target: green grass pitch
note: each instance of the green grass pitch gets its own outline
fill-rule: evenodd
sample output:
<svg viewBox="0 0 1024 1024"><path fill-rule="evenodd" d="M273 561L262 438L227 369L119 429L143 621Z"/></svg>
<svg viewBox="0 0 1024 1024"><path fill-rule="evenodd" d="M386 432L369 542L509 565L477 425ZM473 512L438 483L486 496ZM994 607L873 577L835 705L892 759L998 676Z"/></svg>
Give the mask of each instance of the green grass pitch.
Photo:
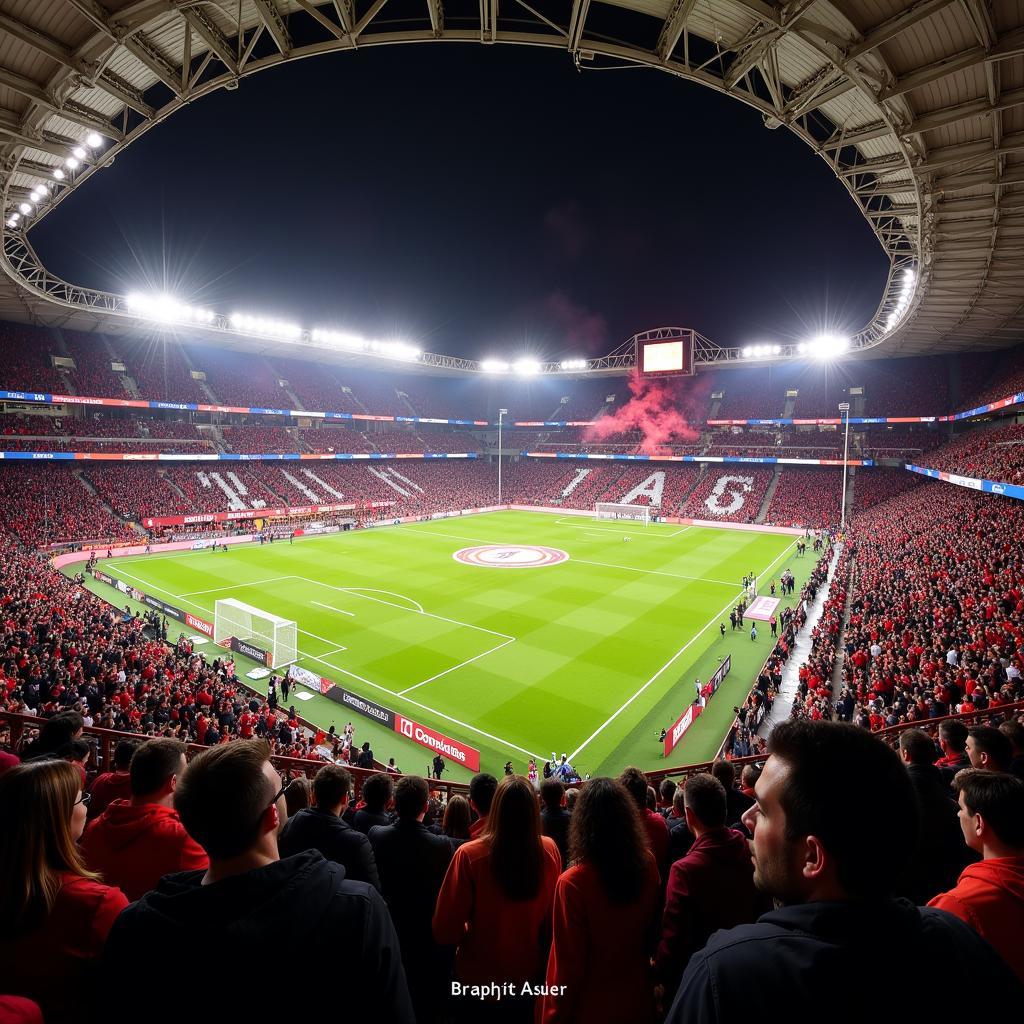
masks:
<svg viewBox="0 0 1024 1024"><path fill-rule="evenodd" d="M772 644L767 623L760 624L758 642L728 628L728 610L740 597L742 576L753 569L762 581L762 593L788 566L802 584L814 560L796 557L793 537L745 531L589 520L535 512L501 512L301 539L296 542L114 560L100 566L147 592L212 620L215 600L231 597L298 622L301 664L347 688L481 750L483 769L498 775L508 759L524 774L528 757L567 752L581 773L616 773L627 763L649 769L704 760L714 754ZM569 560L547 567L503 569L463 564L452 557L457 550L477 544L546 545L568 552ZM732 654L732 674L666 763L657 737L692 701L694 677L707 678L725 654ZM379 760L394 756L401 770L424 773L431 752L356 715L357 740L369 739ZM301 715L323 726L344 726L349 710L318 695L294 702ZM124 596L90 580L95 592L122 605ZM470 775L448 759L451 779Z"/></svg>

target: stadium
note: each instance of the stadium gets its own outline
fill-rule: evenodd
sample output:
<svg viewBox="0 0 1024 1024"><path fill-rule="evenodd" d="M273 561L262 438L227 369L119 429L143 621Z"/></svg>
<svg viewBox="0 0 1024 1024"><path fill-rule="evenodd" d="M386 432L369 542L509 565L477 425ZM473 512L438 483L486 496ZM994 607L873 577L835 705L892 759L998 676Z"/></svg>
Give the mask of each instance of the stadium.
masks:
<svg viewBox="0 0 1024 1024"><path fill-rule="evenodd" d="M765 1010L791 1017L977 1013L978 977L993 1001L1024 996L1024 206L1024 5L1018 0L648 0L445 3L440 0L13 0L0 4L0 496L0 869L3 873L0 1022L184 1020L199 1012L277 1019L310 1011L420 1023L737 1021L756 991ZM933 985L935 964L956 966L958 981Z"/></svg>

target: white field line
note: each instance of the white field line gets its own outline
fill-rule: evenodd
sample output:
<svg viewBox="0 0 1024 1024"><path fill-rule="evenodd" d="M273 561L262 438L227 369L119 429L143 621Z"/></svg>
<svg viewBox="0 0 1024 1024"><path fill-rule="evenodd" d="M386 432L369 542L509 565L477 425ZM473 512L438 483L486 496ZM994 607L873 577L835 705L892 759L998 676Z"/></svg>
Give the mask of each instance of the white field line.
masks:
<svg viewBox="0 0 1024 1024"><path fill-rule="evenodd" d="M540 759L540 755L455 718L408 697L400 698L408 704L501 745L508 749L521 753L531 758ZM313 656L305 652L299 651L304 659L324 665L341 674L354 679L372 688L397 698L398 693L355 673L327 661L321 657ZM182 600L180 596L151 582L124 572L123 574L137 580L149 588L163 593L175 599ZM185 603L209 613L205 606L186 600Z"/></svg>
<svg viewBox="0 0 1024 1024"><path fill-rule="evenodd" d="M494 647L454 666L436 674L418 683L399 691L398 695L402 696L450 673L474 662L501 649L514 641L511 637Z"/></svg>
<svg viewBox="0 0 1024 1024"><path fill-rule="evenodd" d="M728 611L732 608L734 601L745 592L741 588L729 602L718 612L692 637L639 689L583 742L570 756L568 760L573 761L595 738L641 695L669 668L675 663L682 654ZM792 541L761 573L768 573L778 562L782 560L795 545L797 541Z"/></svg>
<svg viewBox="0 0 1024 1024"><path fill-rule="evenodd" d="M179 596L183 597L198 596L223 591L270 584L296 578L296 577L287 575L245 583L230 585L193 592L189 592Z"/></svg>
<svg viewBox="0 0 1024 1024"><path fill-rule="evenodd" d="M375 588L367 588L352 587L348 588L339 588L344 592L359 597L395 607L401 610L412 611L419 613L424 613L423 606L415 600L399 593ZM368 596L375 593L388 595L410 603L415 608L410 608L406 605L401 605Z"/></svg>
<svg viewBox="0 0 1024 1024"><path fill-rule="evenodd" d="M303 577L295 577L311 584L346 593L402 610L422 615L462 627L484 632L501 638L507 641L517 639L506 634L473 624L468 623L425 611L419 605L417 610L372 597L365 593L352 588L344 588L335 586L319 581ZM404 595L392 594L400 597ZM385 591L380 591L384 593L392 593ZM404 598L411 601L412 599Z"/></svg>
<svg viewBox="0 0 1024 1024"><path fill-rule="evenodd" d="M355 613L316 601L312 601L311 604L327 609L337 613L352 617L355 617Z"/></svg>
<svg viewBox="0 0 1024 1024"><path fill-rule="evenodd" d="M297 632L326 644L329 646L336 646L340 651L348 650L348 648L342 645L338 645L336 640L332 640L324 638L305 630L298 629Z"/></svg>
<svg viewBox="0 0 1024 1024"><path fill-rule="evenodd" d="M697 577L658 570L653 570L582 559L573 557L572 561L583 564L657 575L686 580L712 583L717 585L733 587L737 585L733 582Z"/></svg>
<svg viewBox="0 0 1024 1024"><path fill-rule="evenodd" d="M323 653L322 657L327 657L335 655L333 654L341 653L349 649L343 646L340 646L334 649L330 650Z"/></svg>
<svg viewBox="0 0 1024 1024"><path fill-rule="evenodd" d="M411 532L421 534L427 534L435 536L464 541L474 544L480 545L497 544L493 539L483 539L452 534L439 531L417 528L411 525L401 527L395 532L407 533Z"/></svg>

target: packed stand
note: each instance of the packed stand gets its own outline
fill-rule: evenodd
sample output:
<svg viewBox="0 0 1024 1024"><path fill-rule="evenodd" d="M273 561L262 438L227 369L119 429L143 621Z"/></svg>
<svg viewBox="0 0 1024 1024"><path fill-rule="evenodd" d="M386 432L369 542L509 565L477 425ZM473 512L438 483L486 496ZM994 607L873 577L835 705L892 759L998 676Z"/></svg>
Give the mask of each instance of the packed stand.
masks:
<svg viewBox="0 0 1024 1024"><path fill-rule="evenodd" d="M273 453L293 453L299 451L299 444L293 431L284 427L266 425L258 422L239 426L226 426L222 428L223 437L228 451L234 453L254 454Z"/></svg>
<svg viewBox="0 0 1024 1024"><path fill-rule="evenodd" d="M775 526L810 526L816 528L837 527L841 517L844 479L842 469L828 467L802 468L785 467L781 472L764 521Z"/></svg>
<svg viewBox="0 0 1024 1024"><path fill-rule="evenodd" d="M168 341L162 336L158 338L133 340L129 338L118 339L118 343L123 349L130 376L135 382L142 399L182 403L210 404L211 398L202 388L199 381L193 378L182 347L176 342Z"/></svg>
<svg viewBox="0 0 1024 1024"><path fill-rule="evenodd" d="M973 477L1020 485L1024 483L1024 424L1014 424L1009 426L977 429L957 437L944 447L930 453L921 462L925 466Z"/></svg>
<svg viewBox="0 0 1024 1024"><path fill-rule="evenodd" d="M756 468L749 465L721 468L713 464L709 464L704 476L691 494L681 514L689 518L727 522L754 522L758 515L774 471L770 469Z"/></svg>
<svg viewBox="0 0 1024 1024"><path fill-rule="evenodd" d="M865 458L878 459L899 459L917 463L922 455L942 445L948 438L942 431L923 427L901 427L885 428L879 427L865 430L860 437L860 451Z"/></svg>
<svg viewBox="0 0 1024 1024"><path fill-rule="evenodd" d="M94 397L124 398L126 393L119 374L112 369L112 359L100 334L61 329L61 333L68 352L75 362L75 369L71 375L77 395Z"/></svg>
<svg viewBox="0 0 1024 1024"><path fill-rule="evenodd" d="M53 367L49 355L59 350L54 338L47 330L14 323L0 322L0 347L4 353L3 364L0 368L0 387L7 390L35 391L49 393L64 394L67 389L67 380Z"/></svg>

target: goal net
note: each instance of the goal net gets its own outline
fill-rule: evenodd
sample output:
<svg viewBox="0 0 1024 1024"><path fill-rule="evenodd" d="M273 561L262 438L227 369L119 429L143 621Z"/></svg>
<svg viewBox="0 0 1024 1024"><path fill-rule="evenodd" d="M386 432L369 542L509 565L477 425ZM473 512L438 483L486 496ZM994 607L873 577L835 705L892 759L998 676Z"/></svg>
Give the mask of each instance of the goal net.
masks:
<svg viewBox="0 0 1024 1024"><path fill-rule="evenodd" d="M646 506L627 504L597 502L595 506L595 517L597 521L606 520L620 520L641 522L646 526L650 521L650 507Z"/></svg>
<svg viewBox="0 0 1024 1024"><path fill-rule="evenodd" d="M276 616L263 610L233 599L216 600L214 615L214 642L222 646L227 646L272 668L279 668L297 661L297 627L295 621Z"/></svg>

